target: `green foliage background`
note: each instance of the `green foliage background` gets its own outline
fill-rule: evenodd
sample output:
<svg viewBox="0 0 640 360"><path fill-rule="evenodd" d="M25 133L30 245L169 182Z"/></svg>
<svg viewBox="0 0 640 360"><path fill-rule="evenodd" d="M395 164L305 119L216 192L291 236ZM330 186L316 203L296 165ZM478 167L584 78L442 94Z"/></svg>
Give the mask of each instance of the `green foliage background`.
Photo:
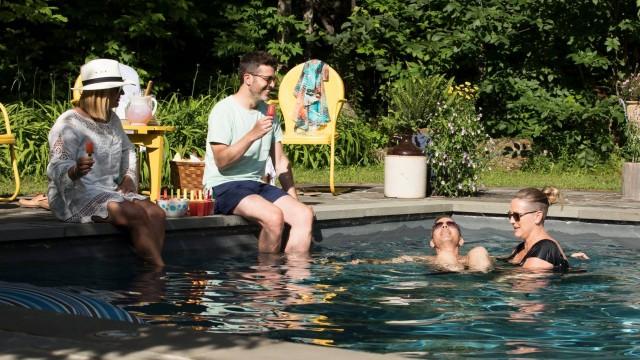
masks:
<svg viewBox="0 0 640 360"><path fill-rule="evenodd" d="M264 48L282 61L281 73L308 58L321 58L336 68L346 82L348 103L354 111L340 123L344 134L340 161L346 165L375 163L375 149L384 147L393 133L380 122L393 114L394 84L398 79L437 75L461 83L468 81L480 87L475 110L482 115L481 124L491 136L527 137L533 140L535 153L554 159L565 159L581 167L595 167L625 145L624 116L613 95L613 84L638 68L640 61L640 0L336 0L314 1L273 0L159 0L155 1L117 0L90 2L75 0L0 0L0 84L1 102L10 104L15 129L26 149L21 155L21 169L30 174L42 174L45 155L43 140L55 114L65 108L70 95L68 90L82 63L93 57L113 57L136 68L144 81L154 79L156 95L166 101L159 111L184 129L170 136L171 151L185 151L200 142L208 108L221 94L233 91L238 56L247 51ZM306 152L301 148L292 148L290 155L306 167L326 166L327 151Z"/></svg>

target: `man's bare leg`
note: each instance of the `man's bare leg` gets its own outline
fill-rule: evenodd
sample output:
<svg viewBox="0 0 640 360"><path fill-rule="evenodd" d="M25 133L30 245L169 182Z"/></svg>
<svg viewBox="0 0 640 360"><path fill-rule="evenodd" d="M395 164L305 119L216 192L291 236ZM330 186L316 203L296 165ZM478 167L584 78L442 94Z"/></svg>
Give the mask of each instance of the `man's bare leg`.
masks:
<svg viewBox="0 0 640 360"><path fill-rule="evenodd" d="M284 225L284 219L283 212L276 206L259 195L249 195L241 200L233 211L233 214L241 216L250 220L258 222L261 227L261 231L258 240L258 244L259 252L264 253L275 253L280 251L282 233Z"/></svg>
<svg viewBox="0 0 640 360"><path fill-rule="evenodd" d="M313 220L313 212L312 208L289 196L283 196L274 202L274 205L281 209L284 216L284 221L291 226L289 237L285 250L286 254L304 253L308 253L311 243Z"/></svg>

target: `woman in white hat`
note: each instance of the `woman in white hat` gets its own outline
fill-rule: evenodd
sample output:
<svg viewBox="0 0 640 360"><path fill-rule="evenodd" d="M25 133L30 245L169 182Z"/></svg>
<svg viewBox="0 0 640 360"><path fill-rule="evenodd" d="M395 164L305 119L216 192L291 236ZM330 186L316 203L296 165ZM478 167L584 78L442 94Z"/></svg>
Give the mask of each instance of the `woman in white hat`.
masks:
<svg viewBox="0 0 640 360"><path fill-rule="evenodd" d="M97 59L89 62L81 67L82 94L76 107L60 115L49 133L50 159L47 170L49 182L48 191L49 205L56 217L67 222L106 222L129 229L135 250L140 257L156 266L164 266L161 254L165 235L165 214L162 209L137 193L137 165L135 149L124 132L120 120L112 109L117 106L121 88L124 84L117 60Z"/></svg>

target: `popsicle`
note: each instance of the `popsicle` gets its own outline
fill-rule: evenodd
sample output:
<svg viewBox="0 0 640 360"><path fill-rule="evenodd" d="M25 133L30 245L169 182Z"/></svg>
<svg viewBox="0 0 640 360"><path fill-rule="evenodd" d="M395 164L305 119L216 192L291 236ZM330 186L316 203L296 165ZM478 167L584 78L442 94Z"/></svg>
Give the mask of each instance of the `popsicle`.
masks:
<svg viewBox="0 0 640 360"><path fill-rule="evenodd" d="M274 117L276 112L276 108L275 104L269 104L267 108L267 110L266 115L269 116Z"/></svg>
<svg viewBox="0 0 640 360"><path fill-rule="evenodd" d="M88 141L85 144L85 150L88 156L91 158L93 153L94 153L94 145L90 140L86 140Z"/></svg>

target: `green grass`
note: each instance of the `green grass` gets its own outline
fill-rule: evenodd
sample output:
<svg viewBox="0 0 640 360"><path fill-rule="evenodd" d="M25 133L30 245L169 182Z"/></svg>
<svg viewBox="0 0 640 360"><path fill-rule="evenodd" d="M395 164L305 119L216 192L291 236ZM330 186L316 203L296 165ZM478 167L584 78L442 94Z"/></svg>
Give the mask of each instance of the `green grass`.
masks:
<svg viewBox="0 0 640 360"><path fill-rule="evenodd" d="M514 188L535 187L539 188L549 185L554 186L560 189L575 190L621 191L621 170L607 169L600 171L569 170L562 172L530 172L528 171L496 169L497 170L487 171L481 176L480 181L485 187L510 187Z"/></svg>
<svg viewBox="0 0 640 360"><path fill-rule="evenodd" d="M580 169L575 169L547 171L530 171L495 169L484 173L480 178L480 183L487 187L509 187L513 188L536 187L540 188L547 185L551 185L562 189L579 190L620 191L621 187L621 170L614 166L609 166L596 170L588 171ZM336 169L335 180L336 184L344 183L357 184L382 184L384 180L384 165L366 167L345 167ZM294 170L295 179L297 184L324 184L329 182L328 169L311 170L298 168Z"/></svg>
<svg viewBox="0 0 640 360"><path fill-rule="evenodd" d="M335 175L335 184L382 184L384 181L384 166L381 164L367 167L359 167L353 166L336 168ZM328 185L329 181L329 169L310 169L294 168L294 176L296 184L304 185L307 184Z"/></svg>
<svg viewBox="0 0 640 360"><path fill-rule="evenodd" d="M39 193L47 193L47 177L29 177L27 178L21 178L21 182L20 191L18 196L22 196L33 195ZM10 196L13 192L15 188L14 182L13 178L8 178L0 177L0 197Z"/></svg>
<svg viewBox="0 0 640 360"><path fill-rule="evenodd" d="M588 171L577 169L573 169L562 171L555 170L550 172L495 169L484 173L479 180L486 187L509 187L513 188L534 187L540 187L551 185L561 189L576 190L621 191L621 171L615 165L592 171ZM335 180L336 184L382 184L384 180L384 165L376 165L365 167L340 167L336 168ZM323 169L312 170L298 168L294 170L295 179L297 184L302 185L314 184L321 185L329 184L329 169ZM47 189L47 181L45 177L30 177L22 179L20 196L31 195L38 193L45 193ZM0 183L0 197L13 192L13 179L1 178Z"/></svg>

